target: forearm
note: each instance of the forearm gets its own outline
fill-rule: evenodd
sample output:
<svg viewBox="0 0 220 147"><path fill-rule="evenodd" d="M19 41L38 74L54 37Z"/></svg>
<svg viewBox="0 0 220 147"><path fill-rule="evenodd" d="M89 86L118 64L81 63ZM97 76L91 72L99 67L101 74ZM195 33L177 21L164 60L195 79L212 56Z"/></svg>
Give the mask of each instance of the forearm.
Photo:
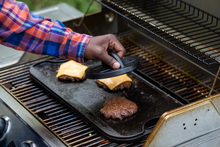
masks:
<svg viewBox="0 0 220 147"><path fill-rule="evenodd" d="M1 23L0 28L0 43L7 46L15 48L15 49L33 53L38 54L55 56L55 57L72 59L79 62L84 62L84 52L87 44L91 37L86 35L80 34L74 32L70 29L65 27L62 23L58 21L54 23L50 22L50 18L45 18L38 16L33 15L35 14L30 13L28 8L25 4L20 2L16 2L12 0L5 0L3 3L2 0L0 5L1 9L0 14Z"/></svg>

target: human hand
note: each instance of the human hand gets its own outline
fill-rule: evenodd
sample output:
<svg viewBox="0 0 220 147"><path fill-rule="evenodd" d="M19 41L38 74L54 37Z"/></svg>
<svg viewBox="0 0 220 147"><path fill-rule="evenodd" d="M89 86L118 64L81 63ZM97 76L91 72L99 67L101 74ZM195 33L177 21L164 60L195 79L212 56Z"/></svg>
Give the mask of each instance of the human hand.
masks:
<svg viewBox="0 0 220 147"><path fill-rule="evenodd" d="M120 64L114 58L108 54L109 49L110 50L118 54L118 55L121 59L124 55L126 51L124 48L114 35L110 34L105 35L100 36L92 37L87 45L87 46L84 53L84 57L88 59L99 59L114 69L116 69L120 68Z"/></svg>

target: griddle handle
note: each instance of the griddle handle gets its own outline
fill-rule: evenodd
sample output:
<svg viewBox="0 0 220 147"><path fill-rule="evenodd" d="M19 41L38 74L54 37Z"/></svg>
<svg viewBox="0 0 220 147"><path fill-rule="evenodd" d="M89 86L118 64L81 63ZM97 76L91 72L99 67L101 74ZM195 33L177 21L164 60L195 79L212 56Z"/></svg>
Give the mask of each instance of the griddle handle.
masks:
<svg viewBox="0 0 220 147"><path fill-rule="evenodd" d="M124 65L121 59L117 54L117 53L109 51L108 54L116 59L120 64L120 68L124 68Z"/></svg>
<svg viewBox="0 0 220 147"><path fill-rule="evenodd" d="M52 59L46 60L53 63L62 62L66 62L70 60L68 59L64 59L54 58Z"/></svg>
<svg viewBox="0 0 220 147"><path fill-rule="evenodd" d="M158 121L160 118L160 116L155 116L157 117L154 117L148 120L145 124L145 129L148 129L150 127L155 126Z"/></svg>

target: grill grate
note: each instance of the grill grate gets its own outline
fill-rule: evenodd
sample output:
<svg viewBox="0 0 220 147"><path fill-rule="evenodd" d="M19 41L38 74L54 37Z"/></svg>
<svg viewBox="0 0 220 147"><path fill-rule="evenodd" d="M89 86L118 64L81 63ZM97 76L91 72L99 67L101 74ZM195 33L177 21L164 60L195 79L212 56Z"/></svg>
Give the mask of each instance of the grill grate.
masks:
<svg viewBox="0 0 220 147"><path fill-rule="evenodd" d="M125 147L129 147L136 146L134 147L142 146L146 138L146 137L141 141L137 143L123 144L119 144L109 141L103 137L82 118L71 108L67 105L49 93L49 92L45 91L43 87L35 83L31 78L28 71L30 66L35 63L43 60L50 59L50 57L44 57L42 58L21 64L17 64L4 69L0 70L0 83L7 91L13 95L15 99L23 105L28 110L40 121L68 146L80 147L84 146L89 147L93 146L102 147L108 146L115 147L123 146Z"/></svg>
<svg viewBox="0 0 220 147"><path fill-rule="evenodd" d="M200 61L208 65L219 63L220 59L220 35L219 37L220 27L219 18L207 13L184 2L180 0L140 0L136 1L128 0L103 0L101 1L95 0L99 3L131 21L146 30L190 55Z"/></svg>
<svg viewBox="0 0 220 147"><path fill-rule="evenodd" d="M154 80L158 83L159 87L163 87L189 102L191 102L207 97L209 93L210 89L210 88L206 86L194 79L185 74L174 67L173 67L161 59L158 58L153 55L142 48L147 48L150 50L158 50L156 49L158 48L149 42L145 41L141 41L139 42L143 42L140 47L126 38L119 38L120 41L126 49L127 51L126 56L138 56L142 58L143 65L137 70L145 76L149 77ZM208 81L206 84L212 85L212 81ZM180 65L176 65L178 66L182 66L181 62ZM188 70L187 68L186 71Z"/></svg>

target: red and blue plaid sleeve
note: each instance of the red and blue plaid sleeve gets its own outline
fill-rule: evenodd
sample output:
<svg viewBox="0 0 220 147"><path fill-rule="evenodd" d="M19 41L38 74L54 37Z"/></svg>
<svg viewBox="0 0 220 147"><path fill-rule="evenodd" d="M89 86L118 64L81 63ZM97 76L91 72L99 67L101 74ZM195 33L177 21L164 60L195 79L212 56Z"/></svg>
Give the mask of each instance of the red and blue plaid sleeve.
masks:
<svg viewBox="0 0 220 147"><path fill-rule="evenodd" d="M84 53L86 46L89 41L91 37L87 35L74 32L69 28L65 27L59 20L54 23L52 23L50 19L46 17L37 16L30 12L29 9L25 3L12 0L0 0L0 43L9 47L19 50L33 53L38 54L54 56L60 58L66 58L80 62L84 63Z"/></svg>

